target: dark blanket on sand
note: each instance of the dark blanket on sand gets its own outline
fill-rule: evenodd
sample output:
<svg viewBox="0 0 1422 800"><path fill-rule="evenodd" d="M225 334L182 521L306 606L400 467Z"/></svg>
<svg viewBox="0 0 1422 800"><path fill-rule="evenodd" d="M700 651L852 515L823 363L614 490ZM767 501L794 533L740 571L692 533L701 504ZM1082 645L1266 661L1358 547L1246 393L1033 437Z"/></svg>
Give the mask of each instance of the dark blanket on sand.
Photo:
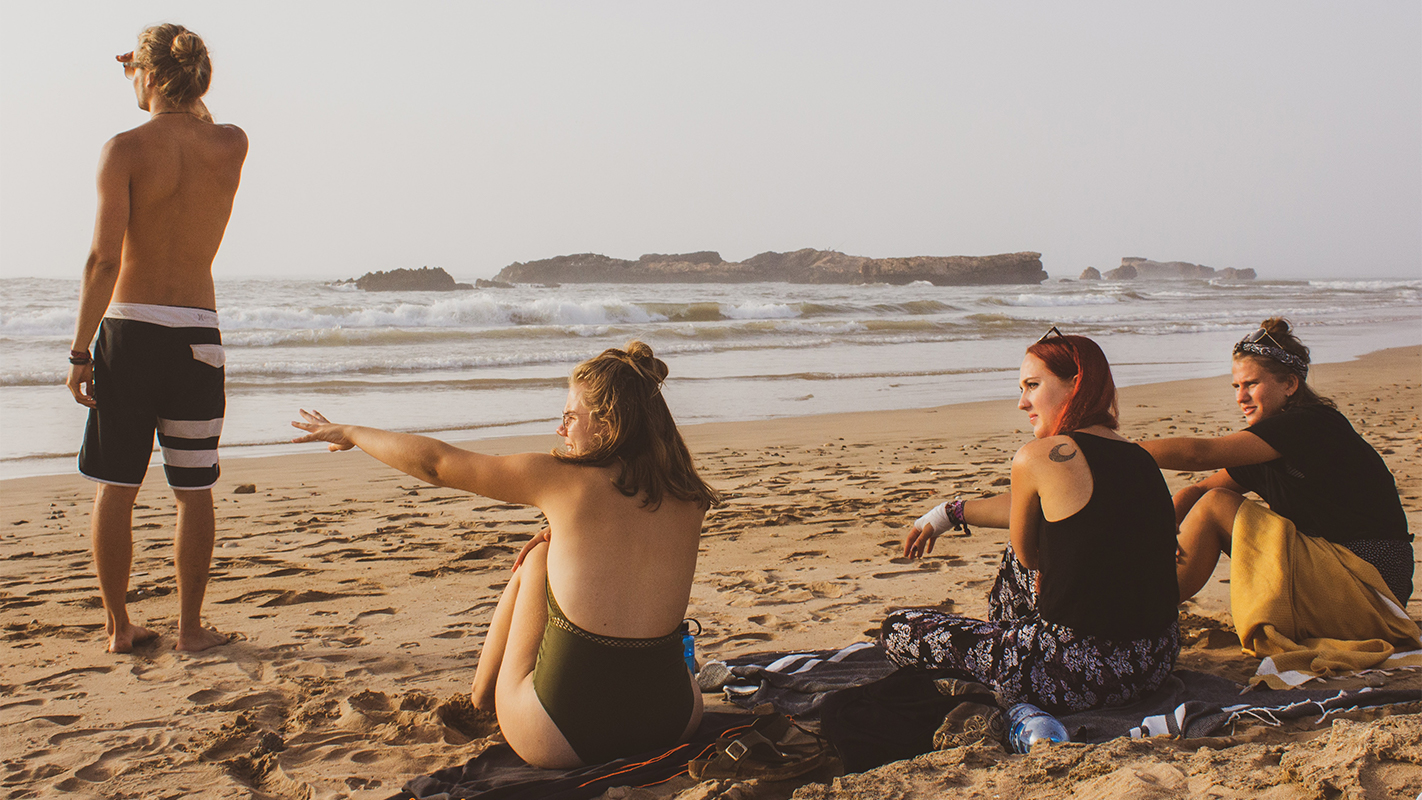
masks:
<svg viewBox="0 0 1422 800"><path fill-rule="evenodd" d="M547 770L529 766L518 757L507 744L495 745L463 764L409 780L400 792L389 800L462 800L476 798L480 800L579 800L596 797L615 786L647 786L663 782L684 773L688 762L702 754L728 729L751 720L751 715L707 712L691 740L683 745L602 764L567 770Z"/></svg>
<svg viewBox="0 0 1422 800"><path fill-rule="evenodd" d="M730 701L747 708L769 707L802 719L820 719L821 732L834 743L848 771L857 772L930 751L933 735L946 713L965 698L941 696L932 681L950 673L896 669L877 645L862 643L835 650L767 653L733 659L723 687ZM1272 724L1293 719L1318 718L1341 710L1418 701L1417 691L1401 689L1246 691L1244 686L1217 676L1178 669L1161 688L1134 705L1065 715L1060 719L1074 742L1097 743L1124 736L1171 735L1185 739L1223 734L1237 720L1259 720ZM596 797L613 786L649 786L684 774L688 762L706 752L725 730L751 720L749 715L708 712L688 745L574 770L546 770L529 767L505 744L496 745L464 764L410 780L394 799L567 800Z"/></svg>
<svg viewBox="0 0 1422 800"><path fill-rule="evenodd" d="M821 719L821 732L835 744L847 770L854 773L930 751L933 735L946 713L965 698L942 697L932 682L937 677L968 677L946 672L895 669L879 646L866 646L844 655L850 648L802 653L766 653L730 661L733 676L726 695L730 701L749 708L767 704L784 713ZM1179 669L1159 689L1131 706L1093 710L1061 717L1072 741L1094 744L1123 736L1137 737L1163 735L1194 739L1228 732L1228 728L1238 720L1260 720L1273 725L1286 720L1316 718L1342 710L1418 701L1417 691L1402 689L1247 691L1245 686L1218 676Z"/></svg>

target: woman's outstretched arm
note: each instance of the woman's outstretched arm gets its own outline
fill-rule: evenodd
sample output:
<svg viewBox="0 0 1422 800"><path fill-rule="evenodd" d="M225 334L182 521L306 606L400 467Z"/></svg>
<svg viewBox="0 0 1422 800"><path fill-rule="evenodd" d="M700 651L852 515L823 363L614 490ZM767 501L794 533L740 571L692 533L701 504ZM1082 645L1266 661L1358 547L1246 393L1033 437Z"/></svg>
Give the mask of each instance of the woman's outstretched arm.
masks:
<svg viewBox="0 0 1422 800"><path fill-rule="evenodd" d="M318 412L302 411L303 421L293 421L291 425L307 433L292 440L297 443L322 441L334 452L357 447L391 467L431 484L468 491L508 502L536 504L535 494L540 462L553 460L550 456L532 453L515 456L491 456L462 449L430 437L394 432L376 428L332 423Z"/></svg>

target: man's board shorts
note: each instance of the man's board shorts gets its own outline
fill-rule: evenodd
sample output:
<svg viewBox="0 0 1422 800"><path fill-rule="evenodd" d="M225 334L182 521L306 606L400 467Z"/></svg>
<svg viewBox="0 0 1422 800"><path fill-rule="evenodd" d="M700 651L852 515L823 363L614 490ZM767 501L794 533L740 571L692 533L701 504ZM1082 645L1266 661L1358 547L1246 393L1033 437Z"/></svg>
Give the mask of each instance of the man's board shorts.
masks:
<svg viewBox="0 0 1422 800"><path fill-rule="evenodd" d="M161 447L168 484L175 489L199 490L213 487L219 474L217 449L225 412L224 357L216 312L207 309L112 302L101 324L93 356L93 392L97 405L90 410L83 444L79 456L79 472L94 481L121 486L141 486L152 454L155 430Z"/></svg>

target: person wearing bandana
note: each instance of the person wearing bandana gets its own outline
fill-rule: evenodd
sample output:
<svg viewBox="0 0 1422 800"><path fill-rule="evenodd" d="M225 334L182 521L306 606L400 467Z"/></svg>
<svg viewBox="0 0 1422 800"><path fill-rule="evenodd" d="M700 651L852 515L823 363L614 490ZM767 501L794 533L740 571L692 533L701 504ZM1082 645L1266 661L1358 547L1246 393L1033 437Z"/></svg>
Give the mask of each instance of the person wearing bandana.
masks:
<svg viewBox="0 0 1422 800"><path fill-rule="evenodd" d="M1323 590L1315 565L1327 561L1358 579L1360 587L1384 585L1398 606L1405 606L1412 592L1414 560L1412 540L1394 478L1383 459L1327 397L1320 396L1308 383L1309 352L1282 318L1270 318L1234 346L1231 373L1237 401L1249 428L1217 438L1172 438L1141 442L1161 468L1186 471L1219 470L1208 477L1173 495L1178 526L1177 574L1181 601L1191 598L1209 581L1221 553L1231 554L1232 605L1240 605L1241 571L1273 570L1280 576L1274 582L1289 585L1286 605L1295 605ZM1242 533L1272 525L1284 525L1282 563L1261 563L1252 546L1232 553ZM1268 509L1243 495L1253 491L1268 504ZM1317 635L1350 638L1326 630Z"/></svg>

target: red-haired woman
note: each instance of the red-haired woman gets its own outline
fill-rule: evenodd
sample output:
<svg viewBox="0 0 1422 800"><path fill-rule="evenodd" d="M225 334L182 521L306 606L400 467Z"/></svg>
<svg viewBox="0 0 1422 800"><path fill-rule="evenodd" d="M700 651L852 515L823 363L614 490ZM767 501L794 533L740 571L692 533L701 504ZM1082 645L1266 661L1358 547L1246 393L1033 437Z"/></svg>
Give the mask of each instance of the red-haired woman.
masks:
<svg viewBox="0 0 1422 800"><path fill-rule="evenodd" d="M1010 494L944 503L917 521L905 538L904 555L911 558L930 552L939 533L968 524L1010 529L1010 541L989 599L988 622L924 608L895 611L883 623L882 638L891 660L902 666L952 670L991 686L1006 703L1030 702L1057 714L1130 703L1158 687L1171 674L1179 649L1175 563L1176 529L1170 493L1150 454L1117 434L1116 392L1108 362L1098 346L1086 337L1062 335L1054 328L1028 350L1021 366L1019 408L1026 411L1035 437L1013 457Z"/></svg>

